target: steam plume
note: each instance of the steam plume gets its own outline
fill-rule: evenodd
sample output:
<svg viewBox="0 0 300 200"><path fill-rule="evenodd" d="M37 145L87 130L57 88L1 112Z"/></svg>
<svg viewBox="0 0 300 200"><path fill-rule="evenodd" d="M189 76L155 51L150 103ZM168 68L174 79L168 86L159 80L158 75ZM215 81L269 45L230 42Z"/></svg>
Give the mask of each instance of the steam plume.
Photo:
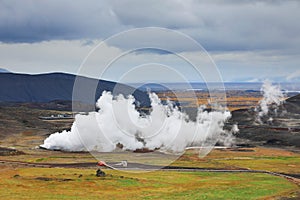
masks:
<svg viewBox="0 0 300 200"><path fill-rule="evenodd" d="M259 103L259 107L255 109L258 113L258 121L261 122L262 117L267 116L270 111L271 108L276 114L277 108L278 106L282 104L284 97L285 97L280 88L280 86L276 85L272 85L272 84L269 80L265 80L263 84L261 90L263 97L260 101ZM272 120L272 118L269 118L269 120Z"/></svg>
<svg viewBox="0 0 300 200"><path fill-rule="evenodd" d="M134 101L136 101L132 95L127 98L121 95L114 98L110 92L104 92L95 105L99 108L99 112L91 112L87 115L76 115L75 120L70 131L64 131L60 133L54 133L47 138L41 146L48 149L55 149L71 151L89 151L110 152L121 146L123 150L134 150L144 148L152 150L157 149L168 152L182 152L188 146L207 144L207 141L215 141L222 134L226 132L223 129L224 124L231 116L230 111L217 111L207 112L201 107L198 111L196 121L191 121L187 115L181 112L171 104L163 105L158 97L154 92L149 94L151 102L151 110L149 115L143 116L135 109Z"/></svg>

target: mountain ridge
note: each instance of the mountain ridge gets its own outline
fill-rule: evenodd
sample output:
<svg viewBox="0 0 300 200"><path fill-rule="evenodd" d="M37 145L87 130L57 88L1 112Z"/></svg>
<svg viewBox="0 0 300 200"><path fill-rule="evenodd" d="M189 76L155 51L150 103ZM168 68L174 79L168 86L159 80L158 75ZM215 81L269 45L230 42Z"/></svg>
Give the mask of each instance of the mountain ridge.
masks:
<svg viewBox="0 0 300 200"><path fill-rule="evenodd" d="M77 97L76 101L80 101L91 104L94 104L101 95L103 91L111 91L115 95L120 93L125 96L130 95L133 91L133 95L141 105L149 105L150 103L147 93L136 89L127 85L105 80L99 80L82 76L75 76L77 75L58 72L53 73L37 74L2 73L0 73L0 102L49 102L57 100L62 100L73 101L73 88L76 80L81 83L83 94L85 90L92 89L90 88L85 88L89 86L96 86L95 96L92 100L84 97ZM115 88L116 84L119 86Z"/></svg>

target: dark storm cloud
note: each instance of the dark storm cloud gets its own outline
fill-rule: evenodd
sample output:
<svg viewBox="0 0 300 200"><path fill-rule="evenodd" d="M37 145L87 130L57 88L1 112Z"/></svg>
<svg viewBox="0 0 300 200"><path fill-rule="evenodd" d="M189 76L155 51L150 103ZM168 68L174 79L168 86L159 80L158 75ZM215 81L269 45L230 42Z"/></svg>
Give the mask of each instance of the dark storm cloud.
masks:
<svg viewBox="0 0 300 200"><path fill-rule="evenodd" d="M184 32L194 38L208 50L215 51L286 49L297 49L300 44L300 28L298 20L300 19L299 2L274 0L242 1L235 0L223 1L219 0L211 1L133 1L71 1L67 0L61 1L33 1L27 0L21 1L5 0L0 2L0 42L35 42L58 39L70 40L75 39L104 39L115 33L132 28L155 26L169 28ZM118 44L122 49L122 45L126 45L135 38L131 38ZM162 42L167 38L161 38Z"/></svg>
<svg viewBox="0 0 300 200"><path fill-rule="evenodd" d="M104 1L75 1L67 0L61 1L57 0L45 1L35 1L27 0L22 1L6 0L0 2L0 40L3 42L37 42L45 40L62 39L70 40L74 39L91 38L100 38L107 37L111 34L123 30L124 28L118 21L110 7L111 6Z"/></svg>

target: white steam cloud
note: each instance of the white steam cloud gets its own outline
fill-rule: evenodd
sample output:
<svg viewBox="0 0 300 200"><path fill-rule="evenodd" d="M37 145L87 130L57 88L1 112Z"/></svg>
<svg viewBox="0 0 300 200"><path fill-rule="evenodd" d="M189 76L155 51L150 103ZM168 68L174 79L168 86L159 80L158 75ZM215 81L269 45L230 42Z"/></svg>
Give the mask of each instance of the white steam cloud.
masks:
<svg viewBox="0 0 300 200"><path fill-rule="evenodd" d="M259 107L255 109L258 113L258 121L261 122L261 118L268 115L268 114L271 108L276 114L277 108L280 104L281 105L285 97L281 90L280 86L276 85L272 85L272 84L269 80L265 80L263 84L261 90L263 97L260 101L259 103ZM269 121L273 119L271 118L269 118Z"/></svg>
<svg viewBox="0 0 300 200"><path fill-rule="evenodd" d="M99 108L99 112L91 112L87 115L76 115L75 120L70 131L64 131L60 133L55 133L49 136L41 147L49 149L53 149L71 151L87 151L110 152L122 147L122 150L134 150L144 148L151 150L157 149L167 152L182 152L186 147L214 145L222 134L228 135L227 131L223 130L224 124L231 116L230 111L214 111L210 112L204 111L203 107L199 107L196 121L191 121L186 114L180 111L170 103L167 105L163 105L157 95L154 93L149 94L151 102L151 110L149 115L142 116L135 108L134 101L134 97L130 96L126 98L121 95L114 98L110 92L104 92L95 105ZM237 131L237 127L234 127L234 131Z"/></svg>

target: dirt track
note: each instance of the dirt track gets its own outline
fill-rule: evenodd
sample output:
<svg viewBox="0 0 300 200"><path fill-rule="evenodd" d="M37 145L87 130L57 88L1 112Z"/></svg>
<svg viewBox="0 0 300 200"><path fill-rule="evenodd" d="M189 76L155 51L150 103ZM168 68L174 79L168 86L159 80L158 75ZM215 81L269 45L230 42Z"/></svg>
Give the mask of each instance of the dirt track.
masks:
<svg viewBox="0 0 300 200"><path fill-rule="evenodd" d="M107 163L108 167L117 170L121 170L128 171L135 170L150 171L157 170L170 171L193 172L209 172L232 173L261 173L268 174L281 177L300 185L300 181L299 176L295 175L285 174L274 172L263 170L238 169L223 169L207 168L189 167L167 166L148 165L136 163L128 163L127 167L121 166L116 163ZM97 168L97 163L93 162L75 163L38 163L24 162L5 160L0 160L0 165L8 165L14 167L32 167L55 168Z"/></svg>

